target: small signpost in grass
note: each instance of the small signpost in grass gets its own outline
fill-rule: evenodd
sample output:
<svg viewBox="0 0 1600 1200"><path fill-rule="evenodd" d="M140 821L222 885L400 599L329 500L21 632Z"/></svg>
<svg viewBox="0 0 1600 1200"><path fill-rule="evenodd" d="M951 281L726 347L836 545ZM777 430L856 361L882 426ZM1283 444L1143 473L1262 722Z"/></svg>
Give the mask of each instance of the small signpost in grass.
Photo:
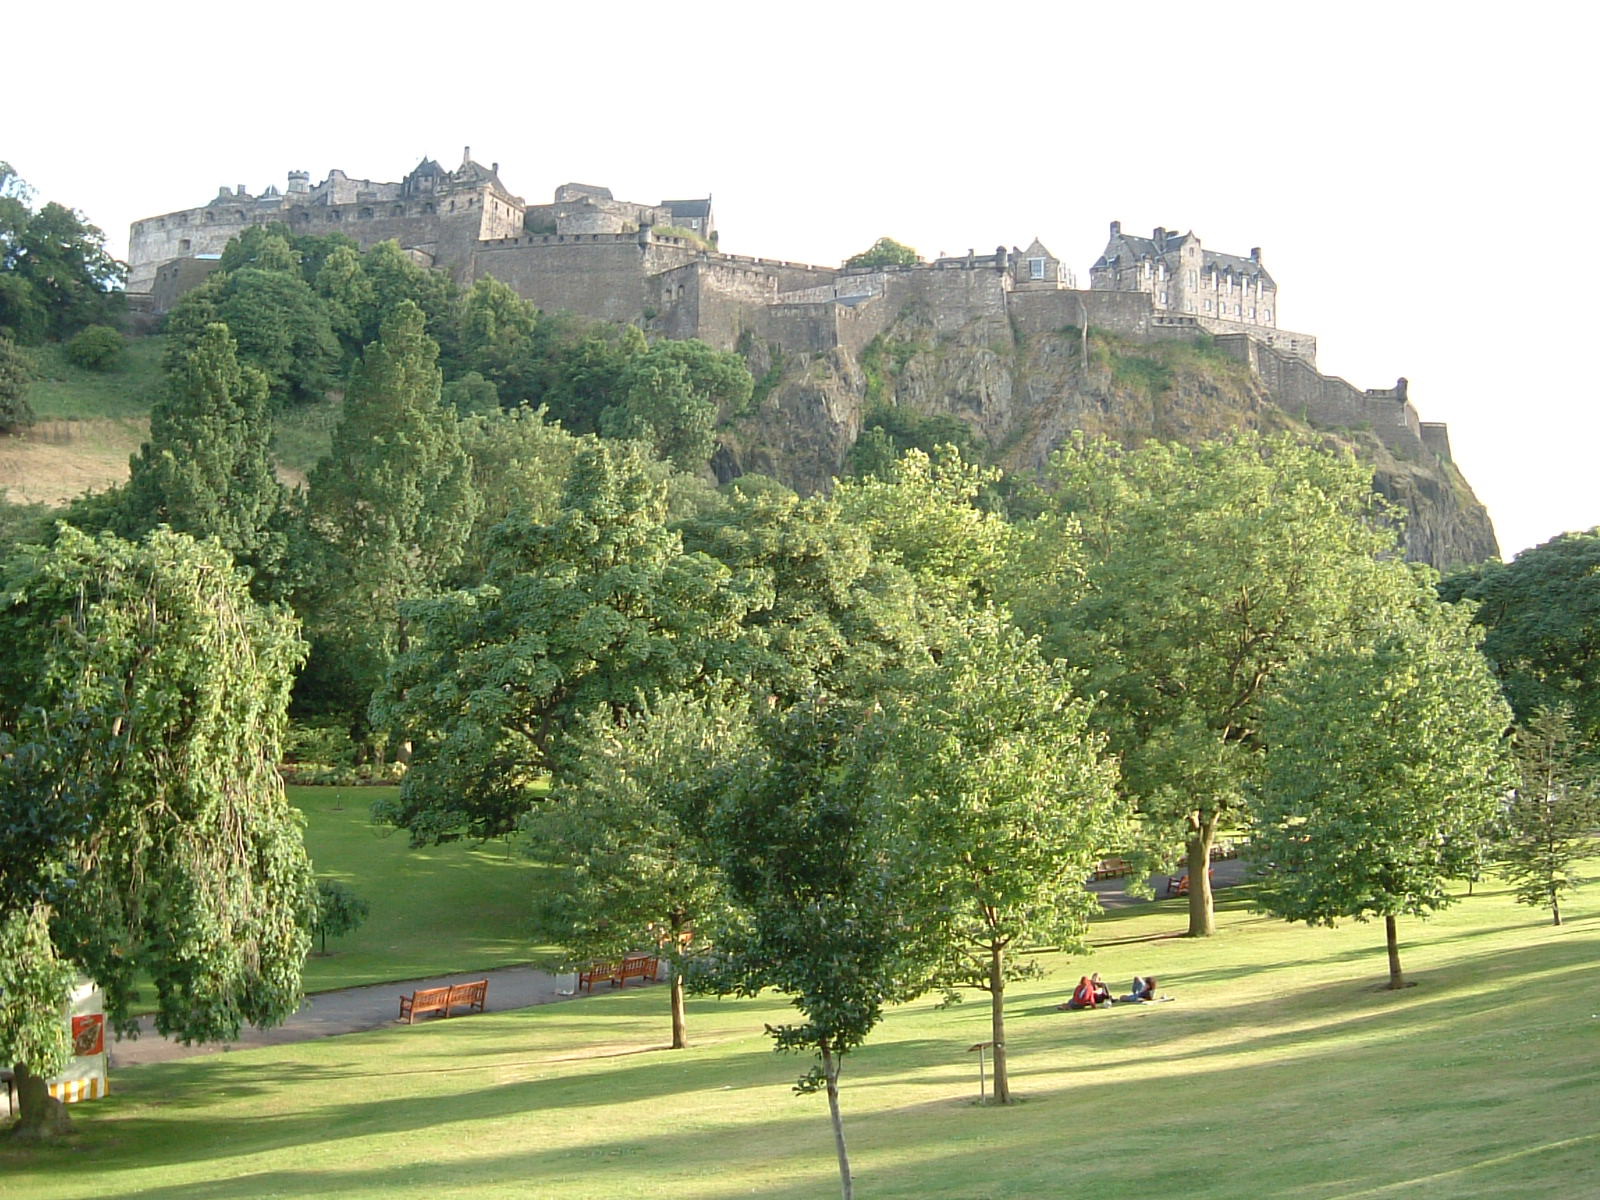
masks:
<svg viewBox="0 0 1600 1200"><path fill-rule="evenodd" d="M979 1056L980 1082L980 1104L986 1103L985 1051L992 1049L997 1043L990 1041L976 1044L968 1048L968 1052L978 1051Z"/></svg>

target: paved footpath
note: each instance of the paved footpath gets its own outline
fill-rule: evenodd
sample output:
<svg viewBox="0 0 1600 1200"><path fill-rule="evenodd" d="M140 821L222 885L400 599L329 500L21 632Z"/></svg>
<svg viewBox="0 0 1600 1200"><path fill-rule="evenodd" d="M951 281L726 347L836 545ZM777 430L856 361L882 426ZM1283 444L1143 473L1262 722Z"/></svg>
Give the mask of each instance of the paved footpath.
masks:
<svg viewBox="0 0 1600 1200"><path fill-rule="evenodd" d="M234 1043L185 1045L156 1035L151 1017L142 1019L139 1038L114 1041L110 1053L110 1067L115 1068L250 1048L289 1044L327 1036L385 1028L398 1024L398 996L420 989L487 978L489 982L485 1011L509 1011L572 998L574 975L558 976L529 967L514 967L484 972L467 972L407 982L386 983L308 995L300 1010L283 1024L265 1031L246 1027ZM1124 880L1111 879L1090 884L1106 909L1117 909L1149 902L1126 894ZM1223 860L1214 865L1214 886L1222 888L1244 880L1248 868L1239 860ZM1157 898L1164 898L1167 876L1150 877Z"/></svg>
<svg viewBox="0 0 1600 1200"><path fill-rule="evenodd" d="M282 1025L265 1030L246 1027L235 1042L228 1044L212 1043L187 1046L156 1034L151 1017L142 1018L139 1038L115 1041L110 1048L110 1068L173 1060L192 1056L299 1042L321 1037L389 1027L398 1023L399 996L419 989L486 978L491 982L486 997L485 1012L519 1009L571 998L574 975L558 976L529 967L514 967L484 972L466 972L409 982L387 983L308 995L300 1010Z"/></svg>

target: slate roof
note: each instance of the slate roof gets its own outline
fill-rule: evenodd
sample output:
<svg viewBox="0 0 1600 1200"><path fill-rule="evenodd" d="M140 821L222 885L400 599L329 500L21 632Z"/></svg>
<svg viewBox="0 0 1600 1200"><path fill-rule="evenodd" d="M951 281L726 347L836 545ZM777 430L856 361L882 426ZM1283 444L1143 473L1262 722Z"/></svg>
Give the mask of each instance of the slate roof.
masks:
<svg viewBox="0 0 1600 1200"><path fill-rule="evenodd" d="M663 205L667 208L671 216L675 217L698 218L706 218L710 216L711 202L709 197L704 199L690 200L675 200L663 201Z"/></svg>
<svg viewBox="0 0 1600 1200"><path fill-rule="evenodd" d="M1195 235L1191 234L1168 234L1163 251L1152 238L1120 233L1112 237L1093 269L1100 270L1147 259L1153 262L1158 259L1167 260L1169 268L1176 269L1179 251ZM1259 277L1264 284L1276 288L1275 280L1259 262L1248 257L1210 250L1202 246L1202 269L1209 269L1221 273L1231 271L1234 275L1254 279Z"/></svg>

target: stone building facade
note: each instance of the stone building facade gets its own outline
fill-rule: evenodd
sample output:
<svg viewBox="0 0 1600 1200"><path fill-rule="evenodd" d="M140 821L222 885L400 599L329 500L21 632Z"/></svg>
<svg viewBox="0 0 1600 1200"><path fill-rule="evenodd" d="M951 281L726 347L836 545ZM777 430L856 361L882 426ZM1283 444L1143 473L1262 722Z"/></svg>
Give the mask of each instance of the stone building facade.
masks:
<svg viewBox="0 0 1600 1200"><path fill-rule="evenodd" d="M1249 364L1286 406L1321 425L1370 427L1394 448L1450 456L1447 430L1419 421L1403 386L1364 391L1315 370L1316 338L1277 327L1278 289L1255 248L1245 257L1207 250L1196 236L1156 229L1150 239L1124 234L1114 221L1106 250L1091 268L1089 289L1078 289L1071 272L1040 242L890 267L832 267L724 253L719 249L710 198L649 204L617 200L608 188L569 182L546 204L528 205L502 185L498 164L477 164L468 148L453 172L426 158L397 184L354 179L337 170L315 186L304 171L289 171L285 193L271 187L254 197L241 184L200 207L136 221L130 235L129 297L162 312L207 274L229 239L254 224L284 223L297 234L345 233L365 249L389 239L466 286L483 275L499 279L542 309L637 325L654 336L699 339L728 350L752 338L791 353L825 354L842 347L857 354L912 304L941 334L992 321L996 339L1073 327L1107 331L1137 341L1214 339L1217 345Z"/></svg>

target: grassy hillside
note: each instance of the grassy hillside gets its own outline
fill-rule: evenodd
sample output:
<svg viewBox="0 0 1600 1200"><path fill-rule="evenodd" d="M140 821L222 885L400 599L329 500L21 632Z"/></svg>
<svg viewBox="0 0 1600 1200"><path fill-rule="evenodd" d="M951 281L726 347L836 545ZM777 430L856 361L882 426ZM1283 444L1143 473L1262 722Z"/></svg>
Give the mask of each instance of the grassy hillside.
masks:
<svg viewBox="0 0 1600 1200"><path fill-rule="evenodd" d="M1183 925L1180 901L1140 907L1096 925L1101 947L1090 961L1051 959L1053 977L1017 987L1009 1040L1019 1104L1007 1110L976 1107L976 1061L967 1048L989 1036L980 1002L942 1011L929 999L896 1009L844 1070L843 1101L860 1196L1030 1198L1076 1193L1234 1200L1239 1196L1331 1200L1450 1196L1451 1200L1563 1199L1600 1193L1600 1133L1595 1132L1592 1077L1600 1061L1593 991L1600 940L1600 888L1578 893L1568 924L1557 930L1492 886L1430 923L1403 922L1405 965L1419 986L1396 994L1378 989L1384 978L1381 929L1368 924L1307 931L1225 904L1218 938L1201 942L1169 936ZM655 987L561 1004L117 1071L111 1098L80 1110L79 1136L67 1147L0 1151L8 1191L31 1197L376 1197L394 1195L765 1197L792 1200L838 1194L824 1098L791 1093L803 1060L773 1055L761 1026L790 1015L779 998L691 1002L689 1051L668 1052L665 989ZM1089 965L1119 983L1135 972L1156 972L1172 1003L1068 1015L1054 1005Z"/></svg>

